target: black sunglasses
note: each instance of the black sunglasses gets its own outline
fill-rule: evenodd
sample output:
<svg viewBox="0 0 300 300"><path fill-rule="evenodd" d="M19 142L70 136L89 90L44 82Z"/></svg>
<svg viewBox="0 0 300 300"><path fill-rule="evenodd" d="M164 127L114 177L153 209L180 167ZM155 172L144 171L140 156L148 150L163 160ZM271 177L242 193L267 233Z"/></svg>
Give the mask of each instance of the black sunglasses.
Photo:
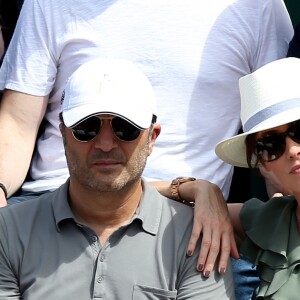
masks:
<svg viewBox="0 0 300 300"><path fill-rule="evenodd" d="M99 133L103 124L103 120L110 120L110 125L112 130L114 134L118 139L122 141L129 142L133 141L138 138L142 130L120 117L114 117L104 118L106 117L101 118L97 116L93 116L88 118L71 128L72 129L72 133L75 139L80 142L88 142L93 140Z"/></svg>
<svg viewBox="0 0 300 300"><path fill-rule="evenodd" d="M300 119L290 124L288 128L285 132L277 133L279 132L272 132L268 133L263 137L256 140L256 148L259 159L264 162L268 162L273 161L277 159L282 156L285 151L286 147L286 137L290 138L295 142L300 144Z"/></svg>

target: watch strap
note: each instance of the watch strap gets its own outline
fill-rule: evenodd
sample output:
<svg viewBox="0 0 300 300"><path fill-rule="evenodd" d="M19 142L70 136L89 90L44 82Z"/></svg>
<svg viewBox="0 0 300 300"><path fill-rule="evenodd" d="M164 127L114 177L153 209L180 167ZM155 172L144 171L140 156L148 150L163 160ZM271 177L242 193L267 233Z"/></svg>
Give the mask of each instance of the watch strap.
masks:
<svg viewBox="0 0 300 300"><path fill-rule="evenodd" d="M193 203L187 201L181 198L179 191L179 189L180 185L186 182L194 181L197 179L193 177L178 177L174 179L173 179L171 183L170 190L171 199L181 202L188 205L193 206Z"/></svg>

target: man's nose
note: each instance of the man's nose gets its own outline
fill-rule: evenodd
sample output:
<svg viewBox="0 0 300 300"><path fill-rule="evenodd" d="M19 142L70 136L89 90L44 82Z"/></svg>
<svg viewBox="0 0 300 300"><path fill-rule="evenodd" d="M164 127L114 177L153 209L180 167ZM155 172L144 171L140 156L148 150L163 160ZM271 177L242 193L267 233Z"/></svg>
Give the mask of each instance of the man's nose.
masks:
<svg viewBox="0 0 300 300"><path fill-rule="evenodd" d="M97 148L103 151L104 152L108 152L117 147L116 137L115 136L113 132L110 124L110 120L102 120L102 125L100 131L96 137L94 141L95 145L95 148Z"/></svg>

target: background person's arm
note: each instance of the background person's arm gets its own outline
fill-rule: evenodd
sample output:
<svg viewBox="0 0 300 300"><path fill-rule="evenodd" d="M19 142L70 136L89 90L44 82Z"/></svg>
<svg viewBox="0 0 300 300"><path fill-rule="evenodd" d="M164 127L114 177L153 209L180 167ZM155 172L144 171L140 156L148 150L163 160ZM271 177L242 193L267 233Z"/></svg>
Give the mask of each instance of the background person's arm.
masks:
<svg viewBox="0 0 300 300"><path fill-rule="evenodd" d="M40 125L45 113L48 101L48 96L42 97L38 97L10 90L5 90L0 105L0 183L4 184L7 190L9 197L19 189L23 182L27 174L30 165L38 131ZM3 191L0 188L0 206L6 206L6 201Z"/></svg>

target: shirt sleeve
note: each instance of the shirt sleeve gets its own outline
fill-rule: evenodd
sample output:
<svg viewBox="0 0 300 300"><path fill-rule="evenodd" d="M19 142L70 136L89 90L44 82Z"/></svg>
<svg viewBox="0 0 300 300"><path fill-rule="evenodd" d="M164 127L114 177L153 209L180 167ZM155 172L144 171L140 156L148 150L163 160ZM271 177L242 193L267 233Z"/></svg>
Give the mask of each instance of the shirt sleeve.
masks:
<svg viewBox="0 0 300 300"><path fill-rule="evenodd" d="M258 21L259 34L257 36L257 42L254 54L253 67L251 72L271 61L285 57L287 53L289 43L293 35L293 27L288 12L284 3L282 0L259 0L261 12L260 10Z"/></svg>
<svg viewBox="0 0 300 300"><path fill-rule="evenodd" d="M11 260L8 240L8 232L6 224L2 214L0 214L0 260L0 300L14 300L21 299L19 288L18 280L16 274L13 269L13 264Z"/></svg>
<svg viewBox="0 0 300 300"><path fill-rule="evenodd" d="M26 0L20 14L18 20L13 36L5 56L3 62L0 72L0 90L10 89L37 96L45 96L49 94L53 87L55 81L57 70L57 59L54 54L54 43L51 31L57 28L49 28L49 22L50 16L47 16L49 10L45 4L44 12L39 4L39 0Z"/></svg>
<svg viewBox="0 0 300 300"><path fill-rule="evenodd" d="M233 278L231 266L230 261L227 267L227 271L222 275L219 274L216 268L213 271L209 278L203 277L201 273L196 270L196 267L198 256L200 249L198 248L195 253L192 257L186 257L184 262L181 267L180 275L178 279L177 290L178 291L176 299L184 300L203 299L212 300L235 299ZM216 266L219 264L216 262Z"/></svg>

